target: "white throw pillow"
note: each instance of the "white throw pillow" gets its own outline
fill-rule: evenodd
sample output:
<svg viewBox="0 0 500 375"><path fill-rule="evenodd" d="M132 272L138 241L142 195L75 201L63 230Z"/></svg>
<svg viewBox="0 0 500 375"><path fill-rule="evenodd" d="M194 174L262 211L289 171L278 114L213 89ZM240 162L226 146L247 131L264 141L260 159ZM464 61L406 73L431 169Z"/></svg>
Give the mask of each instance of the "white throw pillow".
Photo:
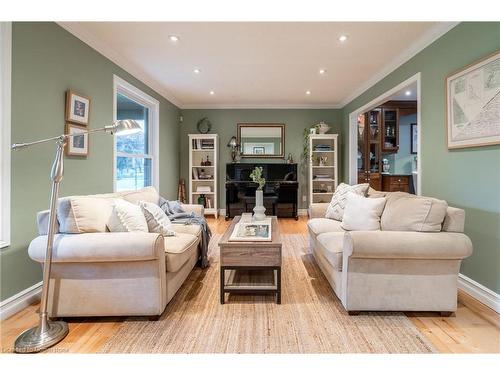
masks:
<svg viewBox="0 0 500 375"><path fill-rule="evenodd" d="M330 203L327 209L325 216L327 218L336 220L340 221L342 220L348 192L352 192L361 196L365 196L369 186L367 183L354 185L349 185L341 182L338 186L333 195Z"/></svg>
<svg viewBox="0 0 500 375"><path fill-rule="evenodd" d="M146 220L149 231L155 233L160 233L165 236L175 236L175 232L171 222L164 211L156 204L144 201L139 201L138 204L141 209Z"/></svg>
<svg viewBox="0 0 500 375"><path fill-rule="evenodd" d="M125 199L113 199L113 209L108 225L110 232L148 232L148 225L140 207L124 200Z"/></svg>
<svg viewBox="0 0 500 375"><path fill-rule="evenodd" d="M348 192L346 204L345 206L343 219L341 225L342 229L353 231L369 231L380 230L380 219L386 202L386 198L367 198L352 192Z"/></svg>

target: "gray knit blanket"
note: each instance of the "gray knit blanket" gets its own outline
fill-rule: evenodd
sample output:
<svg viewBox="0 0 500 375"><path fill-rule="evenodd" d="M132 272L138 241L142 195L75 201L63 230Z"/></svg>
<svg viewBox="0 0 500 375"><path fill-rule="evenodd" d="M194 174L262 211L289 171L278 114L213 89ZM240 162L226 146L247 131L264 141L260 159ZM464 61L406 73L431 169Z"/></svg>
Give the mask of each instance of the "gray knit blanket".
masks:
<svg viewBox="0 0 500 375"><path fill-rule="evenodd" d="M209 266L208 253L208 248L211 235L211 231L204 216L197 215L193 212L187 212L182 208L182 204L178 201L169 201L161 197L160 198L160 206L170 220L174 223L189 225L190 224L196 224L201 226L202 230L201 234L200 253L200 257L199 261L201 267L204 268Z"/></svg>

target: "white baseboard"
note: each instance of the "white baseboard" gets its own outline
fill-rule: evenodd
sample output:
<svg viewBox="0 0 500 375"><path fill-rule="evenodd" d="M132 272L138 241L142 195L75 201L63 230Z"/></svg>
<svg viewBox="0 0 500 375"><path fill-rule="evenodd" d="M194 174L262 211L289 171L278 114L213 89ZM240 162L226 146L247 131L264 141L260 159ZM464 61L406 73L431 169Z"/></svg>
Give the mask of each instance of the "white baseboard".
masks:
<svg viewBox="0 0 500 375"><path fill-rule="evenodd" d="M475 281L468 277L464 275L459 273L458 280L458 288L462 290L477 300L494 310L498 313L500 313L500 295Z"/></svg>
<svg viewBox="0 0 500 375"><path fill-rule="evenodd" d="M308 216L309 212L308 214L308 209L298 209L298 216Z"/></svg>
<svg viewBox="0 0 500 375"><path fill-rule="evenodd" d="M40 282L28 288L5 300L0 302L0 321L6 319L27 307L33 303L39 301L40 299L42 287L42 282Z"/></svg>

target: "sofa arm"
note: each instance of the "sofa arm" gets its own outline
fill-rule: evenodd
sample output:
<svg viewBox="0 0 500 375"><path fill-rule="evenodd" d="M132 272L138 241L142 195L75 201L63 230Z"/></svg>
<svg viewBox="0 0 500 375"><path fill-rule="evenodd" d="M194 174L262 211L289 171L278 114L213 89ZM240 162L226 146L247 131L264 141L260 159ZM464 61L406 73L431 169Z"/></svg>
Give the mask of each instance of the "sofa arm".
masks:
<svg viewBox="0 0 500 375"><path fill-rule="evenodd" d="M204 208L202 205L196 204L182 204L182 208L187 212L192 212L200 216L204 216Z"/></svg>
<svg viewBox="0 0 500 375"><path fill-rule="evenodd" d="M473 246L471 241L464 233L455 233L437 232L433 233L425 232L378 231L353 231L345 233L343 250L344 254L353 258L374 258L397 259L462 259L471 255Z"/></svg>
<svg viewBox="0 0 500 375"><path fill-rule="evenodd" d="M328 207L330 203L311 203L310 206L310 218L324 218Z"/></svg>
<svg viewBox="0 0 500 375"><path fill-rule="evenodd" d="M57 234L54 238L54 245L52 259L53 263L75 262L73 263L92 262L105 262L138 261L161 259L165 258L163 236L157 233L127 232L119 232L109 233L62 234ZM28 251L30 257L37 262L44 262L45 256L47 236L43 235L36 238L30 243Z"/></svg>

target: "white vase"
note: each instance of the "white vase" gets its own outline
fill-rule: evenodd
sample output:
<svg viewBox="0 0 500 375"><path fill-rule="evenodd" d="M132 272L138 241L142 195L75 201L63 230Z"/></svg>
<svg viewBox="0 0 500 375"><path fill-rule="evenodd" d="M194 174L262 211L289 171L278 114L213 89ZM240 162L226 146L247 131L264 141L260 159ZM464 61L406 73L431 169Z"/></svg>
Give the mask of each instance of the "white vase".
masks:
<svg viewBox="0 0 500 375"><path fill-rule="evenodd" d="M259 188L256 192L255 206L253 210L254 212L254 220L259 221L263 220L266 218L265 211L266 210L263 204L263 190Z"/></svg>
<svg viewBox="0 0 500 375"><path fill-rule="evenodd" d="M330 128L326 123L322 122L320 122L316 127L318 130L319 134L326 134L330 129Z"/></svg>

